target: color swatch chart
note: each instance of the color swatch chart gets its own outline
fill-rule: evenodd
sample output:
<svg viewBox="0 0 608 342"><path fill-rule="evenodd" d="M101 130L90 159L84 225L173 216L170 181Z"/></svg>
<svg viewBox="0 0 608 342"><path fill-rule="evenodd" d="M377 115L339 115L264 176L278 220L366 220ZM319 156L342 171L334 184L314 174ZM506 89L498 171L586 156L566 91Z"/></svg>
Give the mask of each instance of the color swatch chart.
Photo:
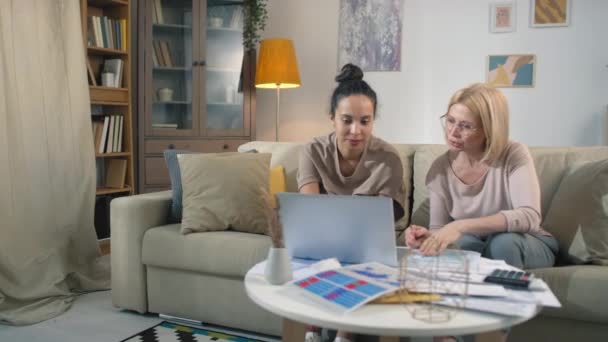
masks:
<svg viewBox="0 0 608 342"><path fill-rule="evenodd" d="M313 295L324 302L333 304L348 311L353 310L362 305L376 298L381 295L395 290L389 287L384 287L370 282L359 275L350 272L346 269L339 269L321 272L309 277L294 282L294 285Z"/></svg>

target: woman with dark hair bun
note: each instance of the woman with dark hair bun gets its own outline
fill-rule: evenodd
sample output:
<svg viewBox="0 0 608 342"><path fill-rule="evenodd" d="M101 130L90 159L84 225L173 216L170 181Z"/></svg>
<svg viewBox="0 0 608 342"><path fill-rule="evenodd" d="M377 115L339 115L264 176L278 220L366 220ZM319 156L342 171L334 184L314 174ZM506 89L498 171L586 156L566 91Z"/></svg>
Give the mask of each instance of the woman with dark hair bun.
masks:
<svg viewBox="0 0 608 342"><path fill-rule="evenodd" d="M378 196L386 196L393 199L394 217L396 221L404 215L404 203L405 195L401 160L395 148L386 142L372 135L377 106L377 97L375 92L363 78L363 72L359 67L352 64L345 64L335 79L338 85L334 90L330 102L330 119L335 130L328 135L317 137L304 146L300 159L297 179L300 193ZM306 334L305 342L319 342L321 328L310 326ZM352 334L339 330L334 342L347 342L353 340Z"/></svg>

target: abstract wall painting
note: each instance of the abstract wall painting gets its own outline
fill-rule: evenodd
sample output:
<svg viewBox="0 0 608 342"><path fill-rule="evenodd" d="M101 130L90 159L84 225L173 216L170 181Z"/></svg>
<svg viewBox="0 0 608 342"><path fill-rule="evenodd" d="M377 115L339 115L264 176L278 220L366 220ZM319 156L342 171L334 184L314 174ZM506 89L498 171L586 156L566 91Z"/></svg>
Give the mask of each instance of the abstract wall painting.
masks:
<svg viewBox="0 0 608 342"><path fill-rule="evenodd" d="M571 0L531 0L530 16L531 26L534 27L544 27L567 26L569 25L571 14Z"/></svg>
<svg viewBox="0 0 608 342"><path fill-rule="evenodd" d="M338 60L338 68L347 63L352 63L358 65L365 71L400 71L401 63L402 17L403 0L341 0L340 4Z"/></svg>
<svg viewBox="0 0 608 342"><path fill-rule="evenodd" d="M496 87L534 87L535 83L536 55L530 54L514 54L512 55L492 55L488 56L488 60L486 74L486 82Z"/></svg>

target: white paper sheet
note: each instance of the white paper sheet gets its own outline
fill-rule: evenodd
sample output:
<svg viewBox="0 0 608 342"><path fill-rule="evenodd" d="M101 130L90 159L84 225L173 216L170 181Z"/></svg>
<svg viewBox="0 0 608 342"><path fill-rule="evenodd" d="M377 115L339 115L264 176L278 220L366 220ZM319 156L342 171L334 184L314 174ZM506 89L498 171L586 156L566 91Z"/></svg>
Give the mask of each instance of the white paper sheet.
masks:
<svg viewBox="0 0 608 342"><path fill-rule="evenodd" d="M532 303L513 302L513 301L506 299L495 299L472 297L467 298L463 301L461 297L453 297L445 296L442 300L436 303L447 306L458 307L464 307L468 309L510 316L514 316L529 317L533 315L537 309L537 305Z"/></svg>
<svg viewBox="0 0 608 342"><path fill-rule="evenodd" d="M293 275L293 279L296 280L304 278L319 272L334 269L340 268L341 266L340 262L334 258L329 259L325 259L320 261L313 260L299 259L293 259L291 264ZM254 266L251 270L252 274L264 275L264 271L266 266L266 259Z"/></svg>

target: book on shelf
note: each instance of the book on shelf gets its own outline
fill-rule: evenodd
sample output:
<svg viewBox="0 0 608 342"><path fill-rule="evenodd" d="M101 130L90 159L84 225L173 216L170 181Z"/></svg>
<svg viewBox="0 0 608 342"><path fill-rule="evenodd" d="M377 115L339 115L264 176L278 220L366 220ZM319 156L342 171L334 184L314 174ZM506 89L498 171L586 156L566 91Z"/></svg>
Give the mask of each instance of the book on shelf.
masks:
<svg viewBox="0 0 608 342"><path fill-rule="evenodd" d="M103 154L105 152L105 148L107 141L107 140L109 125L110 116L105 116L103 126L101 139L97 151L99 154Z"/></svg>
<svg viewBox="0 0 608 342"><path fill-rule="evenodd" d="M156 6L155 1L152 1L152 20L153 24L157 24L158 23L158 19L156 10Z"/></svg>
<svg viewBox="0 0 608 342"><path fill-rule="evenodd" d="M122 116L119 116L119 124L117 146L116 152L122 152L123 150L122 146L123 144L123 134L124 120L124 116L120 115Z"/></svg>
<svg viewBox="0 0 608 342"><path fill-rule="evenodd" d="M117 115L105 115L103 121L94 121L93 123L95 139L95 150L97 154L118 153L123 151L122 145L123 141L124 123L124 117L121 113Z"/></svg>
<svg viewBox="0 0 608 342"><path fill-rule="evenodd" d="M127 167L127 159L109 159L107 162L107 168L105 182L105 187L112 188L125 188L125 183Z"/></svg>
<svg viewBox="0 0 608 342"><path fill-rule="evenodd" d="M96 86L97 86L97 83L94 72L93 71L89 58L87 56L87 70L89 78L91 82L91 85Z"/></svg>
<svg viewBox="0 0 608 342"><path fill-rule="evenodd" d="M128 47L127 28L127 20L125 19L120 19L120 23L121 31L120 29L121 37L121 46L123 51L127 51Z"/></svg>
<svg viewBox="0 0 608 342"><path fill-rule="evenodd" d="M171 54L171 50L170 50L168 41L160 41L161 50L163 55L163 60L164 58L167 67L172 67L174 66L173 59Z"/></svg>
<svg viewBox="0 0 608 342"><path fill-rule="evenodd" d="M93 130L94 142L95 152L98 152L102 141L102 137L104 125L105 124L101 121L93 121Z"/></svg>
<svg viewBox="0 0 608 342"><path fill-rule="evenodd" d="M108 132L107 144L106 146L105 153L112 153L113 151L114 132L115 124L115 116L111 115L110 118Z"/></svg>
<svg viewBox="0 0 608 342"><path fill-rule="evenodd" d="M153 50L152 56L153 64L154 67L159 67L159 62L155 51Z"/></svg>
<svg viewBox="0 0 608 342"><path fill-rule="evenodd" d="M153 10L155 11L156 15L156 19L158 24L163 24L164 22L162 5L162 1L160 0L153 0Z"/></svg>
<svg viewBox="0 0 608 342"><path fill-rule="evenodd" d="M107 17L103 17L106 23L106 27L107 33L108 43L107 47L114 48L115 48L114 35L114 31L113 20Z"/></svg>
<svg viewBox="0 0 608 342"><path fill-rule="evenodd" d="M119 138L120 118L122 117L118 116L115 116L114 127L114 135L113 139L112 152L119 152L118 143Z"/></svg>
<svg viewBox="0 0 608 342"><path fill-rule="evenodd" d="M167 64L162 53L160 41L156 40L154 40L153 43L153 52L156 56L159 63L159 66L167 66Z"/></svg>
<svg viewBox="0 0 608 342"><path fill-rule="evenodd" d="M127 47L127 19L115 19L104 16L89 16L87 19L87 35L88 45L103 48L109 48L119 50L126 51Z"/></svg>

